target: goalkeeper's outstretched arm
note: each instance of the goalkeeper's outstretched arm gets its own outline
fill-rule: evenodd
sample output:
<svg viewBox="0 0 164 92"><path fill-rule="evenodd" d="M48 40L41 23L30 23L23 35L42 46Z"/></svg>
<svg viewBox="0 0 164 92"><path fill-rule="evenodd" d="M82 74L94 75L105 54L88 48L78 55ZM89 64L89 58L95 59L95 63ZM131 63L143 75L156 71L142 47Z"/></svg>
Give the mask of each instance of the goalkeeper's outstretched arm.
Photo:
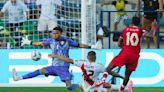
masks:
<svg viewBox="0 0 164 92"><path fill-rule="evenodd" d="M81 48L87 48L98 49L102 49L102 42L101 41L97 41L96 44L89 46L90 45L81 44L80 43L78 47Z"/></svg>
<svg viewBox="0 0 164 92"><path fill-rule="evenodd" d="M34 42L28 39L28 36L24 37L23 37L21 42L21 46L27 45L40 46L44 46L43 42Z"/></svg>
<svg viewBox="0 0 164 92"><path fill-rule="evenodd" d="M91 48L91 46L83 44L79 44L79 46L77 47L82 48Z"/></svg>
<svg viewBox="0 0 164 92"><path fill-rule="evenodd" d="M44 46L43 42L32 42L32 44L30 45L37 46Z"/></svg>

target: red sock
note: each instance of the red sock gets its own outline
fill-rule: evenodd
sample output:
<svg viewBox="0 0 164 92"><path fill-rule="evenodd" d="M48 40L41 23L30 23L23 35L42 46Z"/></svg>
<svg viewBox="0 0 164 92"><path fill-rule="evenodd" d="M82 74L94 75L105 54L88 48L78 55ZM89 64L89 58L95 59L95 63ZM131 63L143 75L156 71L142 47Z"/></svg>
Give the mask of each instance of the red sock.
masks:
<svg viewBox="0 0 164 92"><path fill-rule="evenodd" d="M106 71L103 75L102 80L106 80L107 76L108 78L108 73Z"/></svg>

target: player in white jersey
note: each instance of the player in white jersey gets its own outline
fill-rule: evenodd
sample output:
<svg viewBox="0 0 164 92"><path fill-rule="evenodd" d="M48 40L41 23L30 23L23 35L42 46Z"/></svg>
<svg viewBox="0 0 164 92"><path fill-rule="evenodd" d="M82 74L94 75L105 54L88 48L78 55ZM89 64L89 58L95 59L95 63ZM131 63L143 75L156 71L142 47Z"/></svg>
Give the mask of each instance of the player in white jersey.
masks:
<svg viewBox="0 0 164 92"><path fill-rule="evenodd" d="M112 89L113 90L119 90L119 87L121 86L115 85L111 85L107 83L105 85L101 85L97 86L97 84L98 84L100 80L99 79L99 74L104 72L105 71L105 67L102 65L95 62L96 60L96 53L93 51L89 51L87 56L88 60L74 60L67 58L65 58L65 57L53 54L49 54L49 57L53 58L57 58L63 60L63 61L71 63L75 65L76 66L80 67L83 73L83 79L81 83L79 85L83 90L85 92L107 92L107 91ZM127 90L131 89L132 85L131 83L125 90L126 92L130 92Z"/></svg>

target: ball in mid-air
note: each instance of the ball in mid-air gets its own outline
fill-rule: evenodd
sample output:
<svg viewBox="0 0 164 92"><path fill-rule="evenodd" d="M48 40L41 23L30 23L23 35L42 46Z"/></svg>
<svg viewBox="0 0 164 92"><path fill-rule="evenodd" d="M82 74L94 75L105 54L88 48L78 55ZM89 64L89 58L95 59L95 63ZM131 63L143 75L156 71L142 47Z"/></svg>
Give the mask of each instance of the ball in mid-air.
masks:
<svg viewBox="0 0 164 92"><path fill-rule="evenodd" d="M32 60L37 61L41 59L41 53L40 52L35 50L35 51L32 52L31 55Z"/></svg>

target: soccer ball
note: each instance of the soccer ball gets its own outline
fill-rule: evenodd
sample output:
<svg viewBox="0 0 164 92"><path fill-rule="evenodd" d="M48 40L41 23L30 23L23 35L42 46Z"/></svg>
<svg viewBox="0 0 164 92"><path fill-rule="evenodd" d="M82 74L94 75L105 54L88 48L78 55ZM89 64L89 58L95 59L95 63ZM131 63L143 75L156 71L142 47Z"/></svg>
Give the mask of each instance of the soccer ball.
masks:
<svg viewBox="0 0 164 92"><path fill-rule="evenodd" d="M32 60L37 61L41 59L41 53L40 52L35 50L35 51L32 52L31 55Z"/></svg>

